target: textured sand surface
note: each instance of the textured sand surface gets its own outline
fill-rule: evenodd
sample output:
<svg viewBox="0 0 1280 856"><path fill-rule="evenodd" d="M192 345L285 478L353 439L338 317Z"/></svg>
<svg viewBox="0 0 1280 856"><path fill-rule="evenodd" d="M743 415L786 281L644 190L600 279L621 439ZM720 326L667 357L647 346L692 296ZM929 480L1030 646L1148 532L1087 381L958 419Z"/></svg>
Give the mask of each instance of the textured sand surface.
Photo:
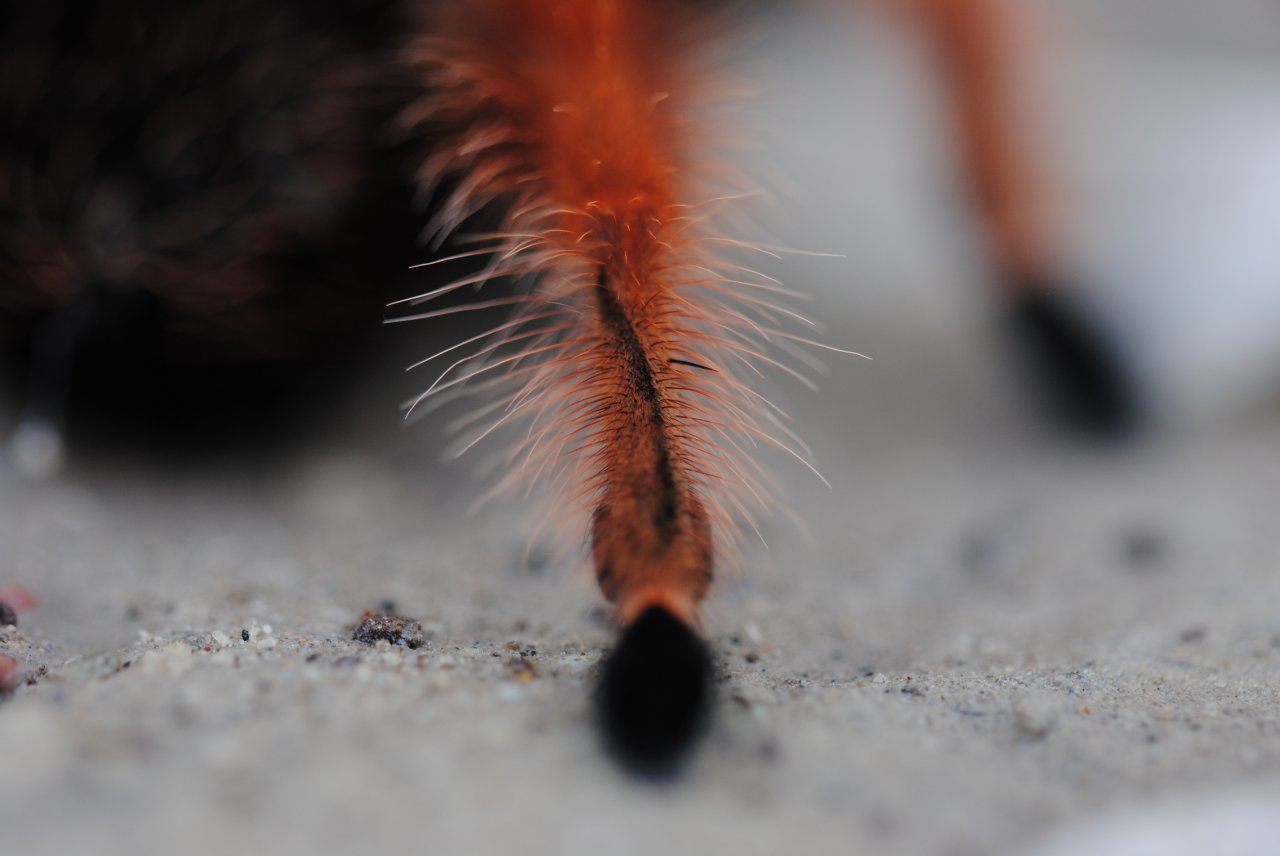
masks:
<svg viewBox="0 0 1280 856"><path fill-rule="evenodd" d="M42 605L0 636L0 650L47 673L0 704L0 850L7 854L640 853L1271 853L1280 833L1268 807L1280 804L1280 428L1275 414L1239 416L1114 451L1064 447L1029 426L977 300L979 275L958 238L931 243L907 234L913 201L870 150L851 238L816 232L805 248L849 250L850 260L791 260L785 279L820 296L829 339L873 353L877 362L836 361L818 396L789 388L786 397L834 490L777 461L801 528L781 518L764 531L770 549L749 548L744 574L719 584L707 625L723 670L716 724L683 781L665 789L624 779L600 756L588 713L593 673L610 639L590 584L529 539L539 521L518 503L466 513L485 485L466 464L437 464L438 425L398 430L394 390L372 392L312 448L269 468L235 465L182 478L110 462L83 463L52 484L31 487L0 473L0 585L25 585ZM388 601L421 623L427 641L416 650L350 639L360 612ZM1139 81L1163 72L1117 64ZM803 27L783 42L818 38Z"/></svg>
<svg viewBox="0 0 1280 856"><path fill-rule="evenodd" d="M35 489L8 482L0 493L4 579L32 588L43 602L0 647L49 673L0 707L0 820L14 852L324 852L407 847L432 852L722 852L853 852L991 853L1031 846L1061 822L1138 800L1271 782L1280 765L1280 548L1273 517L1280 498L1280 426L1271 424L1127 455L1064 453L983 430L924 430L914 443L829 427L811 431L837 490L796 484L797 505L817 547L780 524L741 578L722 588L708 626L723 665L718 723L684 782L666 790L625 781L599 757L586 706L592 675L609 632L590 616L594 592L568 570L523 559L526 520L495 511L467 520L465 480L386 455L329 452L276 471L183 482L109 471ZM386 598L422 622L427 642L416 650L351 641L350 624Z"/></svg>

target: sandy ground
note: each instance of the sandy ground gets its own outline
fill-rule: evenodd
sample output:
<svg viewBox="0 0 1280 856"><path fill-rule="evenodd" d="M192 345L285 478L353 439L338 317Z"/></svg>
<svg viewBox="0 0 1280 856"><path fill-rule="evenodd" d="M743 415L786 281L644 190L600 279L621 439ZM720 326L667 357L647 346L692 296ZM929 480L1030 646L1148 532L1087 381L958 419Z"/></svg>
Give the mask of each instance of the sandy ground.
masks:
<svg viewBox="0 0 1280 856"><path fill-rule="evenodd" d="M493 509L469 519L463 510L474 491L456 467L441 472L408 456L332 446L277 470L183 481L107 469L36 489L8 482L0 492L4 579L33 589L43 605L6 633L1 649L49 672L0 707L0 827L13 853L332 852L413 848L426 852L827 852L968 853L1035 852L1055 830L1110 809L1170 796L1199 808L1221 790L1266 804L1280 786L1280 547L1273 516L1280 498L1280 424L1271 421L1122 454L1061 450L987 414L886 434L854 411L810 426L835 492L797 479L793 491L812 544L783 523L766 532L772 548L751 550L747 572L720 588L708 625L724 671L716 726L684 781L665 789L631 783L600 758L586 702L608 632L591 614L595 593L568 568L525 559L526 515ZM427 643L416 650L352 641L350 627L362 610L388 599L423 623ZM834 379L824 401L876 400ZM1275 814L1269 824L1242 853L1263 853L1275 841Z"/></svg>
<svg viewBox="0 0 1280 856"><path fill-rule="evenodd" d="M833 853L1272 853L1280 834L1280 552L1280 421L1273 413L1217 419L1213 428L1168 432L1135 447L1107 451L1062 445L1029 424L972 289L926 299L935 274L965 254L930 257L879 291L895 250L796 263L788 281L818 291L832 280L871 283L846 301L822 297L829 336L875 354L876 363L836 362L819 395L786 393L832 489L777 461L799 526L780 518L763 532L770 548L749 547L744 573L719 585L707 625L723 670L716 724L684 779L669 788L631 782L599 755L587 704L597 662L609 641L591 585L529 540L538 516L518 503L466 513L484 485L466 464L438 464L439 427L398 428L394 390L376 389L310 449L268 468L237 465L183 478L99 460L40 487L0 474L0 583L27 586L42 604L0 635L0 650L47 672L0 704L0 845L5 853ZM427 642L416 650L352 641L350 625L384 600L421 621Z"/></svg>

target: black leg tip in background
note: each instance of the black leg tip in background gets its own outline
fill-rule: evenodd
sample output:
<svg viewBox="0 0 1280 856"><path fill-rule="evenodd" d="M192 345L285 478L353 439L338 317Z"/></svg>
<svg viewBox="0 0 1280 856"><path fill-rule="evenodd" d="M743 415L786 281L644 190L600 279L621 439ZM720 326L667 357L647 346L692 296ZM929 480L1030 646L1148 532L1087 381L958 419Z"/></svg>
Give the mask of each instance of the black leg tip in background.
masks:
<svg viewBox="0 0 1280 856"><path fill-rule="evenodd" d="M623 631L616 647L605 661L596 698L599 725L607 749L623 768L644 778L666 779L676 775L705 728L711 707L714 666L708 647L695 631L663 608L651 607Z"/></svg>
<svg viewBox="0 0 1280 856"><path fill-rule="evenodd" d="M1140 421L1140 404L1135 386L1113 344L1093 322L1073 305L1061 289L1030 286L1017 290L1009 312L1009 324L1028 382L1033 385L1045 408L1058 423L1078 435L1098 440L1124 440L1136 431Z"/></svg>

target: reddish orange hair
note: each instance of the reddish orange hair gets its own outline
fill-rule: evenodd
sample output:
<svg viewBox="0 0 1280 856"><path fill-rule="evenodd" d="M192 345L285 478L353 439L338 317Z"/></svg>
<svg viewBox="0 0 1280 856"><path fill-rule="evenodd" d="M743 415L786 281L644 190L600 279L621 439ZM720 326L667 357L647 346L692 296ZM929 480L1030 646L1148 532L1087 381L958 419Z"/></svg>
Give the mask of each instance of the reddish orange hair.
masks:
<svg viewBox="0 0 1280 856"><path fill-rule="evenodd" d="M750 525L767 492L761 469L745 450L768 444L792 451L780 411L743 380L774 360L769 342L805 340L781 327L801 317L773 303L777 283L717 257L734 243L711 226L717 194L704 179L720 169L703 158L696 103L711 77L699 69L698 26L661 0L471 0L441 3L414 55L426 72L428 93L409 118L452 130L422 171L429 185L451 174L456 180L435 226L445 233L495 199L507 204L504 228L485 249L494 255L486 276L537 276L533 290L514 298L516 316L496 328L477 353L452 365L423 398L471 386L486 390L510 384L510 396L482 436L504 424L525 420L525 437L511 446L512 469L500 488L539 476L559 487L589 515L591 550L600 587L625 624L655 604L692 624L712 580L715 558L733 550L741 524ZM425 299L475 280L468 280L419 297Z"/></svg>

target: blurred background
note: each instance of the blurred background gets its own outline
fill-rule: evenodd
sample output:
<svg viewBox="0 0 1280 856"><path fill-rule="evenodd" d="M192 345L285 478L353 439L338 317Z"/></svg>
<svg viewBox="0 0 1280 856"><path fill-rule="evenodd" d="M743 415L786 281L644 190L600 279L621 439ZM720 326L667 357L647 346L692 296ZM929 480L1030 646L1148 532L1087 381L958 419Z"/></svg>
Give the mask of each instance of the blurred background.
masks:
<svg viewBox="0 0 1280 856"><path fill-rule="evenodd" d="M590 582L536 539L541 510L515 501L468 512L487 484L468 460L448 461L448 413L405 427L399 406L432 380L402 368L478 329L448 322L383 325L385 306L464 272L409 267L441 255L419 239L432 211L414 176L432 139L398 120L417 93L403 54L419 10L394 0L213 0L100 4L57 1L0 8L0 595L18 624L0 635L0 755L0 830L18 848L142 853L258 847L293 853L415 846L447 852L836 851L931 853L1181 852L1263 853L1279 831L1267 810L1280 790L1280 538L1280 241L1280 7L1268 0L819 0L727 6L726 72L746 83L734 156L766 194L743 212L745 237L798 251L750 263L808 295L824 341L872 355L872 363L827 354L818 394L769 378L833 490L786 461L772 461L787 496L741 574L719 585L707 626L723 662L720 719L685 781L666 791L622 780L596 752L586 706L596 660L611 638ZM395 610L420 621L425 643L413 650L350 640L363 608Z"/></svg>

